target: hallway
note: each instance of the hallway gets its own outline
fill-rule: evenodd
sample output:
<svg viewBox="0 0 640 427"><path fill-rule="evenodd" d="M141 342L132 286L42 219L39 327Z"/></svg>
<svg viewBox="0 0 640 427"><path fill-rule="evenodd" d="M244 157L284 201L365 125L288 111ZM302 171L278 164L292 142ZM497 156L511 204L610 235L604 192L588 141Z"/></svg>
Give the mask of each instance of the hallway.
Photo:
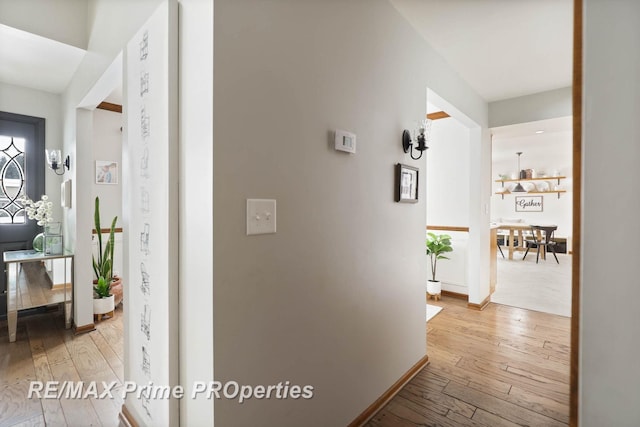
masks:
<svg viewBox="0 0 640 427"><path fill-rule="evenodd" d="M468 309L462 300L445 297L441 301L428 303L444 307L427 325L429 365L421 372L368 423L368 427L438 425L447 426L506 426L525 425L564 426L568 423L569 381L569 318L491 303L483 312ZM97 323L97 331L73 337L72 331L62 329L60 313L47 314L21 319L18 325L19 338L16 344L8 345L5 321L0 324L0 426L11 426L21 423L71 425L91 419L105 425L116 425L121 401L79 400L28 400L24 398L30 380L109 380L122 381L122 310L118 309L116 319Z"/></svg>

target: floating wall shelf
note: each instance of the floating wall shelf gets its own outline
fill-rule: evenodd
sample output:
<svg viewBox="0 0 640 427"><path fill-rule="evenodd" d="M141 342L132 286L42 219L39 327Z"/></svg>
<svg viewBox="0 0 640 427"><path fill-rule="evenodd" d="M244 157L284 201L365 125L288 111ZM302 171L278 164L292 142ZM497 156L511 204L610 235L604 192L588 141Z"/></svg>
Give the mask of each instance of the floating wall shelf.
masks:
<svg viewBox="0 0 640 427"><path fill-rule="evenodd" d="M541 181L548 181L557 180L559 186L561 179L566 179L566 176L554 176L552 177L540 177L534 178L512 179L496 180L495 182L501 183L503 188L505 182L518 182ZM533 191L513 193L509 191L499 192L494 193L500 195L501 195L503 200L505 195L514 194L518 195L533 194L545 194L556 193L559 200L561 194L568 192L565 190L550 190L548 191Z"/></svg>
<svg viewBox="0 0 640 427"><path fill-rule="evenodd" d="M508 191L502 192L497 192L494 194L501 195L504 200L504 196L512 194L515 195L538 194L546 194L557 193L559 199L561 193L565 193L568 191L564 190L552 190L548 191L537 191L521 192L513 193Z"/></svg>
<svg viewBox="0 0 640 427"><path fill-rule="evenodd" d="M553 176L551 177L543 177L531 178L515 179L511 179L497 180L494 182L502 182L500 183L509 182L516 182L537 181L546 181L557 180L558 184L560 183L560 180L568 178L565 176Z"/></svg>

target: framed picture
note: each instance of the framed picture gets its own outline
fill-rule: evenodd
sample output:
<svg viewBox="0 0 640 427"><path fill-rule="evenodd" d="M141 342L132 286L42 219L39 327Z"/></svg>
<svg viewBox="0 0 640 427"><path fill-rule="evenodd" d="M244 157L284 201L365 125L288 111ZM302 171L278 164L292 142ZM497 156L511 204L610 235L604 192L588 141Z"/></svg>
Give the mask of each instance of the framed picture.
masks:
<svg viewBox="0 0 640 427"><path fill-rule="evenodd" d="M515 196L515 212L543 212L543 196Z"/></svg>
<svg viewBox="0 0 640 427"><path fill-rule="evenodd" d="M395 201L405 203L418 203L418 192L419 172L418 168L398 163L396 166L396 180L395 189L396 187Z"/></svg>
<svg viewBox="0 0 640 427"><path fill-rule="evenodd" d="M96 184L118 184L118 163L113 161L104 161L96 160L95 176Z"/></svg>

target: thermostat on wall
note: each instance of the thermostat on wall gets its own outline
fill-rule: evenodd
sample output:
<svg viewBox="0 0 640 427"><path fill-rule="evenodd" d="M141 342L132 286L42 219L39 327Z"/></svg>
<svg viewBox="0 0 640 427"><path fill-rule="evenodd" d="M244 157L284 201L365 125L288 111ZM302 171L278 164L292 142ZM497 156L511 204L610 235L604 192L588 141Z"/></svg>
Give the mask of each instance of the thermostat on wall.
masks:
<svg viewBox="0 0 640 427"><path fill-rule="evenodd" d="M340 130L336 130L335 135L335 149L341 151L352 153L356 154L356 135L352 133L346 131Z"/></svg>

